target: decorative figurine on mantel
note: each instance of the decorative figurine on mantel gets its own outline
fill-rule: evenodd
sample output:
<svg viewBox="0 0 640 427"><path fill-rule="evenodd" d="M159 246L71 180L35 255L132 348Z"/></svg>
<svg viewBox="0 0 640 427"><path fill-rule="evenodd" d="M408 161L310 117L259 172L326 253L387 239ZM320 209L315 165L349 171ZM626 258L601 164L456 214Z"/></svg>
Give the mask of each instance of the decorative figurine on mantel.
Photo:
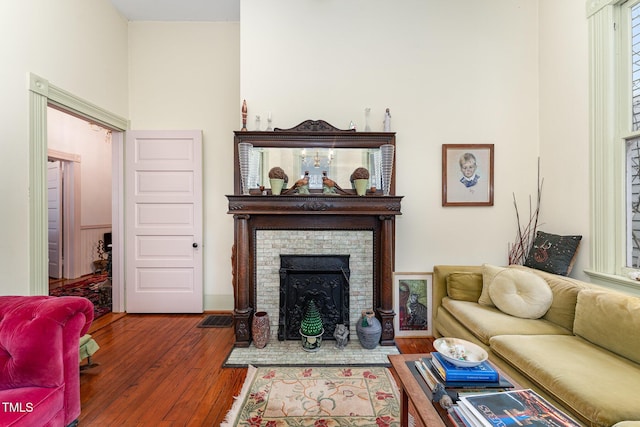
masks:
<svg viewBox="0 0 640 427"><path fill-rule="evenodd" d="M309 171L305 171L304 177L296 181L284 194L296 193L299 194L310 194L309 189Z"/></svg>
<svg viewBox="0 0 640 427"><path fill-rule="evenodd" d="M248 110L247 109L247 105L246 100L243 100L241 111L242 115L242 126L241 131L247 131L246 124L247 118L247 114Z"/></svg>
<svg viewBox="0 0 640 427"><path fill-rule="evenodd" d="M323 190L323 194L335 195L339 193L344 194L348 193L340 187L336 182L330 179L327 175L327 171L323 171L322 174Z"/></svg>
<svg viewBox="0 0 640 427"><path fill-rule="evenodd" d="M266 131L273 131L272 122L272 116L271 112L268 113L267 122L267 126Z"/></svg>
<svg viewBox="0 0 640 427"><path fill-rule="evenodd" d="M390 109L388 108L386 108L386 110L384 118L384 131L386 132L390 132L391 130L391 120Z"/></svg>

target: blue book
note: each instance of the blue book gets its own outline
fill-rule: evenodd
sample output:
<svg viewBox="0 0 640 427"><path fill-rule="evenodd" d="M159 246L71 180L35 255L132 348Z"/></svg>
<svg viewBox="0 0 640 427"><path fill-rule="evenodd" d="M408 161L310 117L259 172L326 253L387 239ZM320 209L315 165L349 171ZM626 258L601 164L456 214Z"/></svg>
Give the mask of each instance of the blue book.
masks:
<svg viewBox="0 0 640 427"><path fill-rule="evenodd" d="M459 367L448 361L437 352L431 353L432 359L432 364L440 375L444 381L472 381L495 382L499 381L499 374L488 361L485 361L479 365L472 367Z"/></svg>
<svg viewBox="0 0 640 427"><path fill-rule="evenodd" d="M444 385L446 389L463 391L472 390L482 390L486 391L486 389L505 390L514 388L513 384L503 376L499 375L498 381L480 381L476 380L472 381L445 381L441 376L437 369L433 365L431 356L425 357L421 359L422 365L426 365L426 369L429 369L438 381Z"/></svg>

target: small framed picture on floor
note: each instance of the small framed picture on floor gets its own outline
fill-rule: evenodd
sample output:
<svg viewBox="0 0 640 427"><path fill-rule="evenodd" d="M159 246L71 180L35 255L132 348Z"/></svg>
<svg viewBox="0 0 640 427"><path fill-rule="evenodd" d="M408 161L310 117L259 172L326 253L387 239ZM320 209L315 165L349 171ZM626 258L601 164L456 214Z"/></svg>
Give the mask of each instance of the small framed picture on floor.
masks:
<svg viewBox="0 0 640 427"><path fill-rule="evenodd" d="M409 337L432 336L432 273L404 273L396 272L394 275L394 310L396 314L394 319L395 333L395 337Z"/></svg>

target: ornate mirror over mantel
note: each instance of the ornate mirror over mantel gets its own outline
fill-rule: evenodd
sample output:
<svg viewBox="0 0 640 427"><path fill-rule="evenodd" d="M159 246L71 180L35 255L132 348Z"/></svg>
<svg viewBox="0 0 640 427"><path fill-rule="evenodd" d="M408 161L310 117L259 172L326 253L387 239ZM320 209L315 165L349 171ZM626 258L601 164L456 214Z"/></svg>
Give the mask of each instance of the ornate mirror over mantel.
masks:
<svg viewBox="0 0 640 427"><path fill-rule="evenodd" d="M248 169L245 173L249 184L249 195L261 195L260 186L265 187L267 195L271 195L269 172L276 167L281 168L287 176L288 181L282 194L295 195L295 191L291 191L291 187L308 172L308 188L310 194L323 194L323 174L337 184L341 195L356 195L352 175L357 168L365 168L370 176L367 185L367 195L382 195L383 182L381 145L395 145L395 134L390 132L357 132L353 130L341 130L322 120L308 120L290 129L281 129L277 128L273 131L236 131L234 141L234 194L238 195L243 194L242 177L240 165L239 144L246 143L251 144ZM389 186L389 195L395 195L395 161L394 159Z"/></svg>

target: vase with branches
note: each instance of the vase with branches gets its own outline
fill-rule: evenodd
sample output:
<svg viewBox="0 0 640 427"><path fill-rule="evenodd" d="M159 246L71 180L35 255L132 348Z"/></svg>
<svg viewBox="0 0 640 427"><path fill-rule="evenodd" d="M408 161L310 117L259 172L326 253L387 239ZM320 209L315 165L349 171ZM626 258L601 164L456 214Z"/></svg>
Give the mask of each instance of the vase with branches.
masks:
<svg viewBox="0 0 640 427"><path fill-rule="evenodd" d="M516 264L520 265L524 264L535 239L536 234L539 223L539 218L542 190L544 179L540 179L540 162L538 158L537 192L535 209L532 204L531 196L529 196L529 212L528 221L523 225L521 221L520 214L515 194L513 194L513 201L516 214L517 230L515 241L509 245L508 261L510 265Z"/></svg>

